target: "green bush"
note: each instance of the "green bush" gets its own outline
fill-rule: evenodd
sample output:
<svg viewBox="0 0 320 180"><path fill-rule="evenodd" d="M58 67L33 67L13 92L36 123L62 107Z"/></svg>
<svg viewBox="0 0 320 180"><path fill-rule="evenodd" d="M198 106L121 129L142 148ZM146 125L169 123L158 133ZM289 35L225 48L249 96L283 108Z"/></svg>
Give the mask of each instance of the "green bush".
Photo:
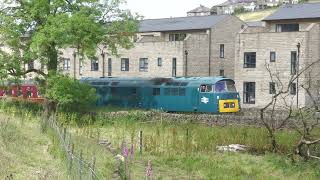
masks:
<svg viewBox="0 0 320 180"><path fill-rule="evenodd" d="M96 94L96 90L87 84L83 83L80 83L80 81L69 77L64 75L57 75L49 78L47 83L47 90L45 95L46 97L47 98L56 102L60 111L81 111L86 108L93 105L97 99Z"/></svg>

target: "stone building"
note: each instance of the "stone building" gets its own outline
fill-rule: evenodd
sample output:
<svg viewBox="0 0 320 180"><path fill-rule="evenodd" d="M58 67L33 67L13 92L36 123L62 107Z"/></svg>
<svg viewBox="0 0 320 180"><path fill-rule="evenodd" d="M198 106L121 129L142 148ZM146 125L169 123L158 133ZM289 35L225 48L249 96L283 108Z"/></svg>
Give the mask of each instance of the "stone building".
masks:
<svg viewBox="0 0 320 180"><path fill-rule="evenodd" d="M236 41L235 76L235 80L242 99L242 107L247 108L251 108L262 107L271 100L272 95L279 91L283 87L289 87L289 92L284 98L290 105L299 106L307 106L311 104L312 100L306 91L302 86L306 87L310 87L310 92L315 100L319 100L320 80L320 63L315 64L310 68L306 68L311 64L318 61L320 57L320 3L316 4L306 4L290 5L284 6L270 16L264 19L262 23L254 23L241 30ZM295 78L290 87L288 86L290 78L301 72L303 72L297 81Z"/></svg>
<svg viewBox="0 0 320 180"><path fill-rule="evenodd" d="M119 56L109 56L102 47L97 51L96 58L90 60L82 61L78 57L74 56L74 49L65 49L62 56L61 70L77 78L86 77L106 77L111 76L126 77L130 76L139 77L164 77L187 76L215 76L222 75L233 78L234 76L234 65L235 39L237 34L244 25L244 23L236 17L227 15L221 15L217 16L195 16L176 18L157 19L143 20L140 24L140 28L133 48L128 50L123 49L119 49Z"/></svg>
<svg viewBox="0 0 320 180"><path fill-rule="evenodd" d="M212 14L211 11L211 9L202 5L200 5L200 6L188 12L187 11L187 16L207 16Z"/></svg>

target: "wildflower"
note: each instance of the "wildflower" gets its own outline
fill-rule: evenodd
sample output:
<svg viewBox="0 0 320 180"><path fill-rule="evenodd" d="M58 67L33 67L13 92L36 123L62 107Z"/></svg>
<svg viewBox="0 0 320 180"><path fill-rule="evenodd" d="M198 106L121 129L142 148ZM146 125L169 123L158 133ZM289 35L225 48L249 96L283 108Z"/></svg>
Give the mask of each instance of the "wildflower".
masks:
<svg viewBox="0 0 320 180"><path fill-rule="evenodd" d="M149 160L148 163L146 170L146 176L147 178L152 176L152 167L151 160Z"/></svg>
<svg viewBox="0 0 320 180"><path fill-rule="evenodd" d="M129 151L128 149L124 144L123 149L123 155L126 159L128 157Z"/></svg>

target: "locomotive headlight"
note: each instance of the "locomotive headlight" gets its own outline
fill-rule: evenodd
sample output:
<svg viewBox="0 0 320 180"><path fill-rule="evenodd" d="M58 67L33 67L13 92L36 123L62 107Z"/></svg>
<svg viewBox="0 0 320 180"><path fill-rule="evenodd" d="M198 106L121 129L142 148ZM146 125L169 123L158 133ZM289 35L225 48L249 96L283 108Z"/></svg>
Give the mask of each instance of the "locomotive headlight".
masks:
<svg viewBox="0 0 320 180"><path fill-rule="evenodd" d="M218 95L217 97L218 101L220 98Z"/></svg>
<svg viewBox="0 0 320 180"><path fill-rule="evenodd" d="M235 103L233 102L231 103L230 104L230 108L235 108Z"/></svg>

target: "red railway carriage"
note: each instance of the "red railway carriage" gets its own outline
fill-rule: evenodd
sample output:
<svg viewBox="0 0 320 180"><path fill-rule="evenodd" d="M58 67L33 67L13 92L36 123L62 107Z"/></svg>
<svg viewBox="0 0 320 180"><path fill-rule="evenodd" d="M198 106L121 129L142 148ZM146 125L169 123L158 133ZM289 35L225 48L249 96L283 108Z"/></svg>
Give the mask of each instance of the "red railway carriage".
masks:
<svg viewBox="0 0 320 180"><path fill-rule="evenodd" d="M0 87L0 97L7 96L15 97L32 98L39 98L39 95L37 86L32 84L24 84L20 86L14 86L4 87Z"/></svg>

